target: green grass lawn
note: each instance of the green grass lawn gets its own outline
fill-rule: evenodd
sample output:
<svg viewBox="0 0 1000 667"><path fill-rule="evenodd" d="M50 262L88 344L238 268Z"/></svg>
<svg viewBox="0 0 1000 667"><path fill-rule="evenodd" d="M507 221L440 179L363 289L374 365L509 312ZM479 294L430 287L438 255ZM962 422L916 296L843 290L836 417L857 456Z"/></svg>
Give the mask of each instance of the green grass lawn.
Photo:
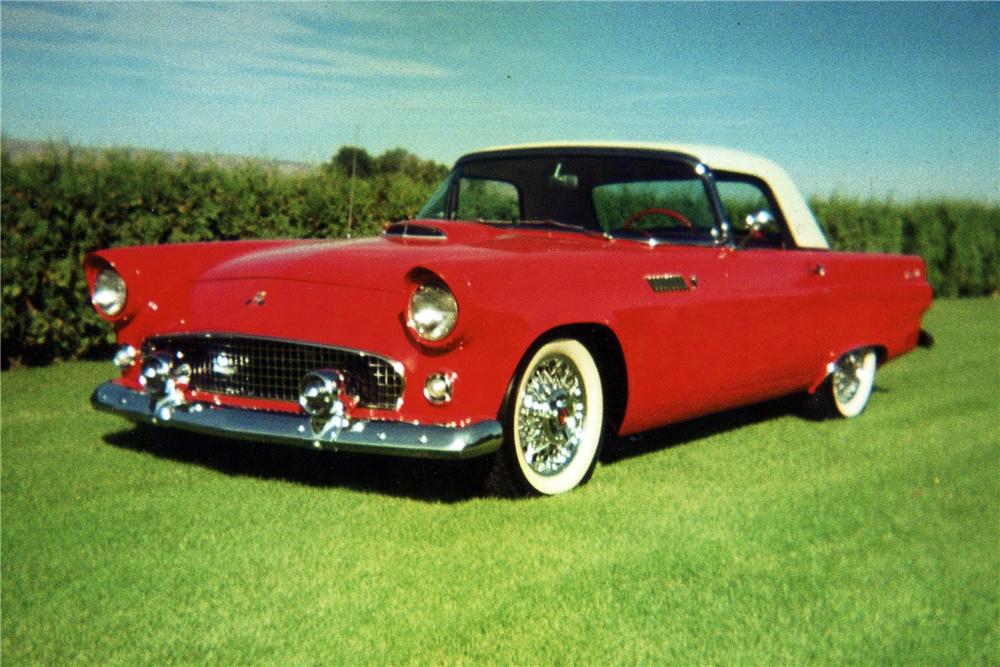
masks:
<svg viewBox="0 0 1000 667"><path fill-rule="evenodd" d="M514 501L480 497L462 465L329 454L135 429L124 421L89 409L91 388L114 373L110 363L74 363L2 375L2 656L4 664L272 663L515 664L566 663L997 663L1000 569L1000 300L937 302L925 322L939 342L883 368L868 411L856 420L814 423L797 417L787 401L774 402L646 434L640 441L621 443L586 486L559 498Z"/></svg>

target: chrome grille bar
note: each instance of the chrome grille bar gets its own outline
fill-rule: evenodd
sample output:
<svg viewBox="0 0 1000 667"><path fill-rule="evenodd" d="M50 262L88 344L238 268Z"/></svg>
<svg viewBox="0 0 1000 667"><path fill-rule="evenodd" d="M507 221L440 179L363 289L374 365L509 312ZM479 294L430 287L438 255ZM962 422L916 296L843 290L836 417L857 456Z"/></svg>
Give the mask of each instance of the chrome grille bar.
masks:
<svg viewBox="0 0 1000 667"><path fill-rule="evenodd" d="M383 357L360 351L288 340L226 334L205 333L155 336L145 340L142 353L169 352L175 365L186 364L191 368L189 388L201 391L244 397L297 402L299 380L310 371L326 368L338 369L344 374L349 395L357 396L361 408L395 409L403 393L404 379L393 362Z"/></svg>

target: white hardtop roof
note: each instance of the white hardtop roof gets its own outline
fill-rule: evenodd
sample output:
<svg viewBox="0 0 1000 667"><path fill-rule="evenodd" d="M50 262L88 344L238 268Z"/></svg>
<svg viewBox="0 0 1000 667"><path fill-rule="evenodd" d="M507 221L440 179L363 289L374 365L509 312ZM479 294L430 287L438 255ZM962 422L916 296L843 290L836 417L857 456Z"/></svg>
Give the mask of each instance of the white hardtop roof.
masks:
<svg viewBox="0 0 1000 667"><path fill-rule="evenodd" d="M491 147L475 151L469 154L537 149L588 148L657 151L683 154L695 158L714 171L730 171L759 177L770 186L797 246L805 248L829 248L828 243L806 202L786 172L774 162L755 154L717 146L680 143L630 142L550 142Z"/></svg>

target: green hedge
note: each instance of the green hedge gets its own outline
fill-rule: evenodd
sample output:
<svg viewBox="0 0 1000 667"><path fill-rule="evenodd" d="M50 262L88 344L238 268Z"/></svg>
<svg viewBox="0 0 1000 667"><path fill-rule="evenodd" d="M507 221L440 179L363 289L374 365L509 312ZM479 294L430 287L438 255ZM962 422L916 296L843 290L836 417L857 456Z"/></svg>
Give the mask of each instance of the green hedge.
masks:
<svg viewBox="0 0 1000 667"><path fill-rule="evenodd" d="M864 201L838 196L827 198L812 198L809 203L834 248L848 250L915 254L923 257L927 265L928 275L937 295L946 297L992 295L1000 291L1000 205L957 200L920 201L906 204L868 199Z"/></svg>
<svg viewBox="0 0 1000 667"><path fill-rule="evenodd" d="M87 252L104 247L198 241L218 239L340 237L347 235L352 178L334 161L320 169L288 174L272 164L251 162L223 167L209 160L189 158L172 159L161 155L124 150L97 151L52 145L40 154L11 158L5 149L2 153L2 249L0 253L2 280L2 361L5 368L12 363L36 364L106 352L113 339L108 326L91 310L81 261ZM412 160L393 160L394 171L378 171L354 182L351 227L352 236L375 234L384 222L414 216L447 171L442 165ZM384 158L398 158L399 150L387 152ZM390 160L375 159L377 167Z"/></svg>
<svg viewBox="0 0 1000 667"><path fill-rule="evenodd" d="M272 164L255 162L221 165L206 159L178 158L125 150L94 151L53 145L41 153L14 158L2 150L2 247L0 251L2 278L2 365L46 363L54 359L106 354L114 337L89 306L81 261L87 252L103 247L223 239L275 237L337 237L346 235L351 183L347 164L360 172L353 189L352 235L375 234L383 223L414 215L444 175L445 168L396 149L376 158L356 149L343 149L323 168L290 173ZM961 201L941 201L904 204L833 197L813 199L811 203L835 248L916 253L926 258L929 275L939 296L989 295L1000 290L1000 206Z"/></svg>

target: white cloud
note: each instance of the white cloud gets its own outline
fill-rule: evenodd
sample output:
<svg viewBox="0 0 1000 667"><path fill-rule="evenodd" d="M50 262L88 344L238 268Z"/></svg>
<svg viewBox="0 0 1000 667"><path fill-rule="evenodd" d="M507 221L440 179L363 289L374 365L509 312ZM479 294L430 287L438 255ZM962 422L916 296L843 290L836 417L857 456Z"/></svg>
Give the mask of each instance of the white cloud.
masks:
<svg viewBox="0 0 1000 667"><path fill-rule="evenodd" d="M148 63L164 66L159 75L170 78L170 68L238 76L244 73L280 83L282 78L382 78L411 79L444 78L454 74L446 68L416 59L380 56L365 50L362 42L352 49L314 45L321 37L316 31L289 17L281 5L251 4L210 5L151 3L87 5L85 14L69 14L38 5L3 5L4 54L17 52L54 53L66 58L131 59L138 69Z"/></svg>
<svg viewBox="0 0 1000 667"><path fill-rule="evenodd" d="M367 55L353 51L347 51L329 47L300 47L286 46L277 48L273 52L276 60L280 61L284 67L314 74L333 74L355 76L364 74L406 78L445 78L454 75L450 70L421 62L407 59L389 58Z"/></svg>

